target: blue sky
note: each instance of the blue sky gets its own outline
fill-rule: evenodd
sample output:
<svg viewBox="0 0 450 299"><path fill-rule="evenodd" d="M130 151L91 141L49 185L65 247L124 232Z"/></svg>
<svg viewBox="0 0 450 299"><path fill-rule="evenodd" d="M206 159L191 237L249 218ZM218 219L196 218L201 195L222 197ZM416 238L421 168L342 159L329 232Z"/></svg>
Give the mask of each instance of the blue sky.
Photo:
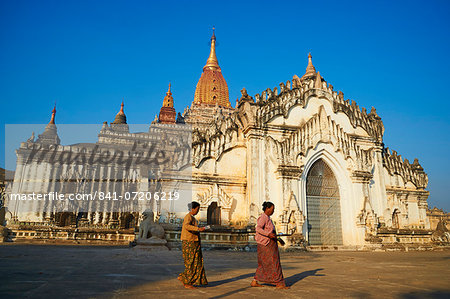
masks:
<svg viewBox="0 0 450 299"><path fill-rule="evenodd" d="M149 124L159 110L169 82L171 81L176 110L180 112L192 102L196 85L208 56L211 27L216 26L218 60L229 88L230 100L233 106L243 86L252 95L291 79L294 74L301 76L305 72L308 51L312 53L314 66L328 82L362 107L375 106L385 125L385 144L412 162L416 156L429 175L430 205L450 210L450 198L447 187L450 181L450 122L449 59L450 47L450 2L446 1L329 1L222 1L0 1L0 98L3 110L2 124L44 124L49 121L53 103L57 102L57 123L72 124L99 124L113 121L123 97L128 123ZM5 166L3 145L0 165ZM5 133L1 129L0 139L4 145Z"/></svg>

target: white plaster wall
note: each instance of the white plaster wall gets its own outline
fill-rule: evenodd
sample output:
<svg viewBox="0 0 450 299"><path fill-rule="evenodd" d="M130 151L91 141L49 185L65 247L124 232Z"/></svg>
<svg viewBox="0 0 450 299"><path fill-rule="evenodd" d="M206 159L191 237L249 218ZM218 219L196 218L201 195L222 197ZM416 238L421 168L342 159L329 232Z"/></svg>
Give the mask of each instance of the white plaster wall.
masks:
<svg viewBox="0 0 450 299"><path fill-rule="evenodd" d="M233 176L245 177L246 173L246 148L242 147L237 147L223 153L219 160L217 161L216 172L222 175Z"/></svg>

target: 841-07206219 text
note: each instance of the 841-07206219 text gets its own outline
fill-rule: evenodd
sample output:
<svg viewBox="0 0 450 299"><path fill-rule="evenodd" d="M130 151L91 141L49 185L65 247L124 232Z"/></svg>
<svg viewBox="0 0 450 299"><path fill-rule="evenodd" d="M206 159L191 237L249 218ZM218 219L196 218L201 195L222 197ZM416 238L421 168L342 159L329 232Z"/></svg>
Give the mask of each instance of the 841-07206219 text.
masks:
<svg viewBox="0 0 450 299"><path fill-rule="evenodd" d="M117 194L117 192L98 192L98 200L118 200L122 199L129 200L152 200L150 199L159 200L178 200L180 196L179 192L176 191L172 192L150 192L137 191L133 192L124 192L124 195Z"/></svg>

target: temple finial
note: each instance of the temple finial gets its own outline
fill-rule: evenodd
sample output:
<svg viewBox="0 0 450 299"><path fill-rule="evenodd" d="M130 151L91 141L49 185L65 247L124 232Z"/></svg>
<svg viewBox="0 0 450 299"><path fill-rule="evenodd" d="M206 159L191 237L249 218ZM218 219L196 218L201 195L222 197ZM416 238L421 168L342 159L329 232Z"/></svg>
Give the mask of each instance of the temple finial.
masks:
<svg viewBox="0 0 450 299"><path fill-rule="evenodd" d="M117 113L115 119L112 123L113 124L126 124L126 116L124 112L124 100L122 100L121 105L120 111Z"/></svg>
<svg viewBox="0 0 450 299"><path fill-rule="evenodd" d="M60 140L57 133L57 127L55 124L56 106L56 102L55 100L55 104L52 110L52 114L50 122L49 122L45 128L44 132L41 135L40 133L36 142L50 144L60 144Z"/></svg>
<svg viewBox="0 0 450 299"><path fill-rule="evenodd" d="M209 57L208 57L206 65L205 64L204 69L207 68L209 68L215 70L220 70L220 68L218 64L218 60L216 56L215 48L216 40L215 31L215 27L213 27L213 33L211 39L211 48Z"/></svg>
<svg viewBox="0 0 450 299"><path fill-rule="evenodd" d="M172 124L176 123L176 112L174 107L173 98L171 91L171 83L169 83L168 91L167 91L163 101L163 104L160 110L159 116L156 120L160 123L165 124Z"/></svg>
<svg viewBox="0 0 450 299"><path fill-rule="evenodd" d="M308 78L313 78L316 74L316 70L314 66L313 65L312 60L312 56L310 52L309 51L308 58L308 63L305 74L302 76L301 80Z"/></svg>
<svg viewBox="0 0 450 299"><path fill-rule="evenodd" d="M56 100L54 106L54 107L52 111L52 114L51 119L49 123L50 124L55 124L56 107Z"/></svg>
<svg viewBox="0 0 450 299"><path fill-rule="evenodd" d="M166 92L166 96L164 98L163 103L163 107L173 107L173 97L171 91L171 83L169 83L168 91Z"/></svg>

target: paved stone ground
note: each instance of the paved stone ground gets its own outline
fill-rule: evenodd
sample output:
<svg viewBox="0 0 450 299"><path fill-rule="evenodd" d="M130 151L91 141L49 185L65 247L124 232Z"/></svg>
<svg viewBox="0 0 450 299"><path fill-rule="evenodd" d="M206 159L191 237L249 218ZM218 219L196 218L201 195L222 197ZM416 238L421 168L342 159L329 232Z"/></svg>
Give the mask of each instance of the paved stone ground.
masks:
<svg viewBox="0 0 450 299"><path fill-rule="evenodd" d="M257 266L256 252L204 251L205 264L209 286L187 291L176 278L178 273L183 271L181 251L151 252L121 247L31 245L0 245L0 298L7 298L183 298L187 297L208 298L364 298L450 298L450 251L418 252L290 252L281 254L281 261L287 283L291 286L291 290L277 290L273 287L253 288L249 286Z"/></svg>

